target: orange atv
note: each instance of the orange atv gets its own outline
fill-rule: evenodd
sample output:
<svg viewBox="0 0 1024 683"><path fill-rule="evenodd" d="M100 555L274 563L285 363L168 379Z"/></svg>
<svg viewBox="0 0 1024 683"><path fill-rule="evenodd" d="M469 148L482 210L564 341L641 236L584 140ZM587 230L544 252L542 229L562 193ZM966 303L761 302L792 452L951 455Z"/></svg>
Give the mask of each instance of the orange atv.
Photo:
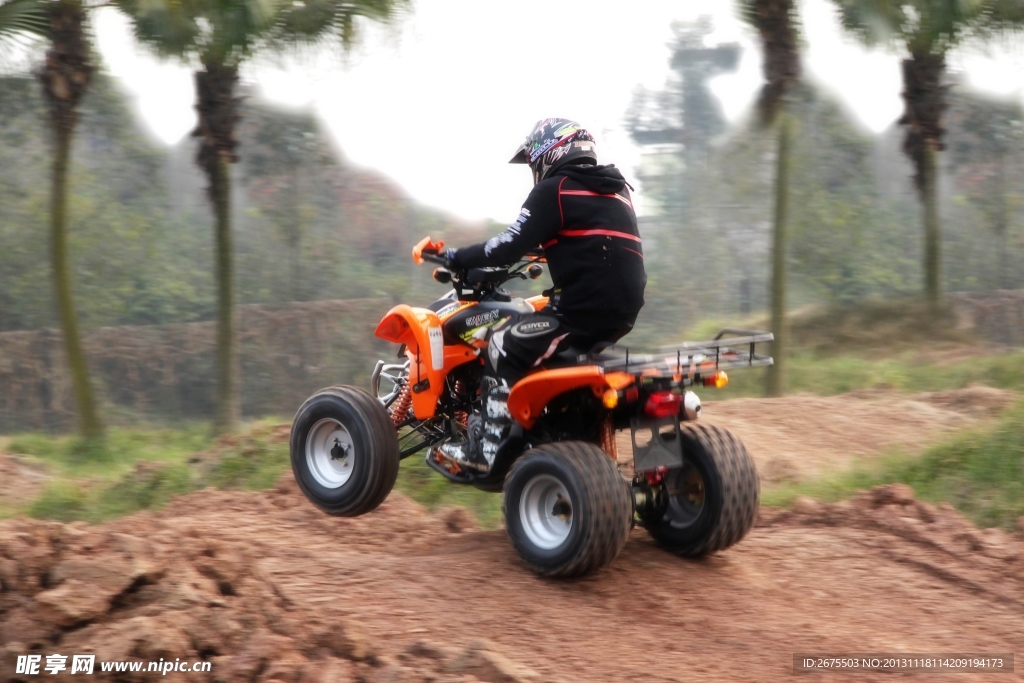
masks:
<svg viewBox="0 0 1024 683"><path fill-rule="evenodd" d="M725 429L699 423L700 401L690 388L726 386L726 369L770 365L772 358L754 353L756 343L772 340L772 334L725 329L714 341L682 344L660 353L640 355L617 347L564 350L512 387L507 403L515 423L487 475L464 470L435 448L445 440L465 434L469 415L479 410L483 357L491 327L509 323L546 305L546 297L515 298L500 286L514 278L535 279L543 273L542 257L530 255L510 268L434 269L434 279L453 289L426 308L395 305L377 326L376 336L400 345L398 363L378 362L371 377L371 392L345 385L318 391L299 408L290 434L291 465L301 490L320 510L336 516L357 516L375 509L387 496L396 481L400 460L425 450L426 464L453 482L504 494L503 509L507 533L524 562L546 576L575 576L598 569L617 557L633 524L643 526L663 547L687 557L720 550L740 541L753 525L759 502L759 481L754 462L740 441ZM414 247L412 259L449 265L440 255L443 245L427 238ZM628 429L632 432L632 467L618 463L615 432Z"/></svg>

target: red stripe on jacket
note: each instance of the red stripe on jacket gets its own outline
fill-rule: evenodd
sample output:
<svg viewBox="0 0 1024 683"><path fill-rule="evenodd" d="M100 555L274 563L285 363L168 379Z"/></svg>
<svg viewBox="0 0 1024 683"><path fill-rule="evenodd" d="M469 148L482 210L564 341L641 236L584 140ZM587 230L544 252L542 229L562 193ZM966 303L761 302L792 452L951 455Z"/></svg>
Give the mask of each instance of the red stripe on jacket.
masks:
<svg viewBox="0 0 1024 683"><path fill-rule="evenodd" d="M640 237L624 232L614 230L602 229L586 229L582 230L563 230L559 231L559 235L574 237L595 236L609 236L632 240L637 242L641 242Z"/></svg>
<svg viewBox="0 0 1024 683"><path fill-rule="evenodd" d="M559 191L559 195L591 196L608 197L618 199L632 208L632 205L629 199L621 195L613 193L601 193L585 190L561 190L561 185L560 183Z"/></svg>

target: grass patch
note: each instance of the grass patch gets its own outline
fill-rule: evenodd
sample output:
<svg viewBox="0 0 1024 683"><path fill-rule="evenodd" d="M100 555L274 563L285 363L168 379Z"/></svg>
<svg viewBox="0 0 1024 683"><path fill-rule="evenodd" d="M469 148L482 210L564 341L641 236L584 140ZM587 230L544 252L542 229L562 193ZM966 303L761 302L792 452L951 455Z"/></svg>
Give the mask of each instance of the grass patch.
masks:
<svg viewBox="0 0 1024 683"><path fill-rule="evenodd" d="M461 506L470 509L484 528L495 528L501 524L501 494L484 492L468 486L451 483L425 464L421 455L417 454L402 462L395 489L432 510L443 506Z"/></svg>
<svg viewBox="0 0 1024 683"><path fill-rule="evenodd" d="M102 441L87 441L72 435L57 436L34 433L13 435L4 448L10 453L33 456L46 464L55 475L69 478L110 477L127 473L138 461L157 462L183 462L190 455L210 448L214 442L207 424L197 424L177 429L163 428L110 428Z"/></svg>
<svg viewBox="0 0 1024 683"><path fill-rule="evenodd" d="M264 490L271 488L282 474L290 469L288 443L270 440L267 434L258 429L253 432L245 435L235 444L214 460L204 484L224 489Z"/></svg>
<svg viewBox="0 0 1024 683"><path fill-rule="evenodd" d="M958 389L977 384L1024 392L1024 349L1010 352L977 356L967 361L945 363L932 361L918 353L906 352L894 357L880 358L823 355L806 351L794 353L787 365L787 392L792 393L804 392L819 395L834 395L867 388L887 388L910 393ZM765 369L756 368L731 371L729 386L721 390L698 390L703 399L718 400L742 397L759 397L764 395Z"/></svg>
<svg viewBox="0 0 1024 683"><path fill-rule="evenodd" d="M273 436L273 425L258 422L243 434L214 441L207 425L195 425L180 429L121 428L111 429L102 443L86 443L76 437L23 434L11 438L4 447L10 452L35 457L47 465L52 478L38 497L24 510L8 510L8 514L25 513L33 517L67 522L79 520L94 523L148 509L160 508L176 496L209 486L230 489L256 490L270 488L288 467L288 446ZM189 463L192 456L203 451L208 455L194 466Z"/></svg>
<svg viewBox="0 0 1024 683"><path fill-rule="evenodd" d="M861 465L848 472L807 483L777 487L764 491L763 504L788 506L800 495L808 495L826 501L835 501L847 497L856 491L887 483L904 483L911 486L919 498L933 503L948 502L979 526L1013 529L1017 519L1024 515L1024 403L1020 403L1010 410L993 426L960 434L948 442L929 449L916 458L893 453L871 465Z"/></svg>
<svg viewBox="0 0 1024 683"><path fill-rule="evenodd" d="M37 458L46 464L53 478L39 496L24 510L5 510L4 517L23 512L33 517L68 522L80 520L95 523L147 509L159 509L174 497L209 486L225 489L263 490L273 487L279 477L290 468L288 444L275 435L276 422L264 421L251 426L246 432L214 441L206 424L177 429L120 428L110 430L99 450L86 450L78 437L31 434L14 435L4 446L7 451ZM491 529L501 524L501 496L450 483L425 465L417 455L403 462L395 489L431 509L459 504L472 510L482 525ZM191 456L204 453L199 463L189 464Z"/></svg>

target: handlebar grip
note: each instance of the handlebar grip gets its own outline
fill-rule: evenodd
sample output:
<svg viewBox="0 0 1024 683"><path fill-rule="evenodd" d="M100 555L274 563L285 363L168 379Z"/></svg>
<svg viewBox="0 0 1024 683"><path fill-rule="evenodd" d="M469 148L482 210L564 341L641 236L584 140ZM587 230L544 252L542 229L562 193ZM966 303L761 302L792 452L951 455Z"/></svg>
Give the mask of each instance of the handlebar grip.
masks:
<svg viewBox="0 0 1024 683"><path fill-rule="evenodd" d="M446 267L450 265L449 259L439 255L435 252L431 253L425 250L420 254L425 261L429 261Z"/></svg>

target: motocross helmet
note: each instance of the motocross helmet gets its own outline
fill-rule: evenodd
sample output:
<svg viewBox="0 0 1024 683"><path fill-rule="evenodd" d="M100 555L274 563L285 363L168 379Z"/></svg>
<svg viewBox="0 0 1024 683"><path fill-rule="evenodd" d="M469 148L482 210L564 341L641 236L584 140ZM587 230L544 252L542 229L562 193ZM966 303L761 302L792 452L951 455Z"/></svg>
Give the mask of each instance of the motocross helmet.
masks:
<svg viewBox="0 0 1024 683"><path fill-rule="evenodd" d="M569 163L597 163L596 150L593 136L578 123L567 119L549 118L537 122L529 135L509 162L529 164L532 171L535 185L545 178L549 177L559 168Z"/></svg>

